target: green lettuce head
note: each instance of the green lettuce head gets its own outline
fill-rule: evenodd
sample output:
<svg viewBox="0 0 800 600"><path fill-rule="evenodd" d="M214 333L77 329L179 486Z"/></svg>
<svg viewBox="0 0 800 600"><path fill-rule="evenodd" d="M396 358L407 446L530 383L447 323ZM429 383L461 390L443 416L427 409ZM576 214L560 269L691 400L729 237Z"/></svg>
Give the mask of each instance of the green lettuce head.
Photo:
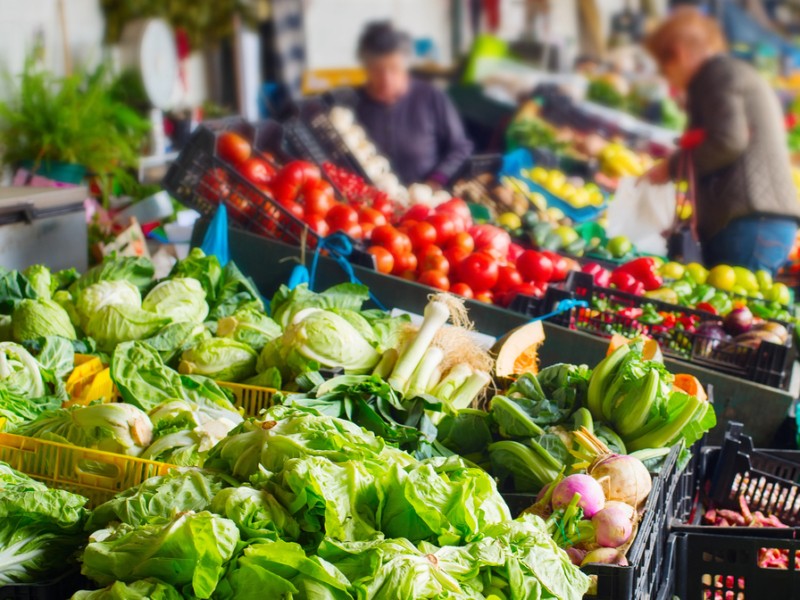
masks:
<svg viewBox="0 0 800 600"><path fill-rule="evenodd" d="M39 398L45 395L45 386L42 377L39 364L33 356L21 345L11 342L1 342L0 347L0 391L16 396L31 399Z"/></svg>
<svg viewBox="0 0 800 600"><path fill-rule="evenodd" d="M46 299L31 300L27 299L19 302L12 313L12 333L14 340L21 342L27 340L50 336L58 336L73 340L78 338L67 311L54 301Z"/></svg>
<svg viewBox="0 0 800 600"><path fill-rule="evenodd" d="M98 349L110 353L118 344L128 341L133 341L151 337L170 322L169 318L160 316L137 307L132 307L120 305L107 305L92 315L84 328L85 333L96 341Z"/></svg>
<svg viewBox="0 0 800 600"><path fill-rule="evenodd" d="M289 368L303 373L310 362L325 368L343 367L347 372L358 373L367 372L377 365L381 356L349 321L341 316L330 311L315 308L303 309L296 314L282 336L282 345L281 354Z"/></svg>
<svg viewBox="0 0 800 600"><path fill-rule="evenodd" d="M249 346L229 338L212 338L201 342L193 348L184 352L178 369L181 374L190 375L194 374L201 375L220 381L240 381L254 375L257 357L257 353Z"/></svg>
<svg viewBox="0 0 800 600"><path fill-rule="evenodd" d="M209 309L206 299L206 293L199 280L189 277L179 277L158 283L146 296L142 304L143 309L171 319L175 322L187 322L202 323L208 315Z"/></svg>
<svg viewBox="0 0 800 600"><path fill-rule="evenodd" d="M36 292L39 298L50 299L52 292L52 276L50 271L45 265L32 265L23 271L23 275L27 278L33 288Z"/></svg>
<svg viewBox="0 0 800 600"><path fill-rule="evenodd" d="M252 308L245 308L237 311L231 316L222 318L218 321L217 336L230 338L247 345L260 352L266 344L280 336L282 332L281 327L263 312Z"/></svg>
<svg viewBox="0 0 800 600"><path fill-rule="evenodd" d="M76 307L82 328L86 328L88 322L92 316L107 306L120 306L132 310L141 308L141 295L138 288L126 280L108 281L104 280L89 286L80 292L77 300Z"/></svg>

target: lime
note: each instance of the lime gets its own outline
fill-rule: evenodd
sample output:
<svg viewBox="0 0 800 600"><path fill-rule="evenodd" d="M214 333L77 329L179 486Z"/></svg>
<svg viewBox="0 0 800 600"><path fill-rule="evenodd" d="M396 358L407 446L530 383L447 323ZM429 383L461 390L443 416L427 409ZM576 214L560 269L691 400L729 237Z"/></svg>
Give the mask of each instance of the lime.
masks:
<svg viewBox="0 0 800 600"><path fill-rule="evenodd" d="M755 274L760 289L762 293L764 293L771 289L773 285L773 279L771 273L765 270L758 270Z"/></svg>
<svg viewBox="0 0 800 600"><path fill-rule="evenodd" d="M756 275L746 268L735 266L733 268L736 280L736 285L741 286L749 292L754 292L760 289Z"/></svg>
<svg viewBox="0 0 800 600"><path fill-rule="evenodd" d="M766 299L772 302L777 302L784 305L789 305L791 302L791 294L789 288L783 283L777 282L767 291L764 294Z"/></svg>
<svg viewBox="0 0 800 600"><path fill-rule="evenodd" d="M532 229L539 221L539 214L535 211L528 211L523 215L522 220L523 227L527 229Z"/></svg>
<svg viewBox="0 0 800 600"><path fill-rule="evenodd" d="M660 270L660 274L664 277L668 279L672 279L676 280L681 279L684 275L686 268L681 264L673 261L666 263L662 266Z"/></svg>
<svg viewBox="0 0 800 600"><path fill-rule="evenodd" d="M513 231L513 230L521 228L522 224L521 218L514 213L510 212L506 212L499 216L496 223L500 226Z"/></svg>
<svg viewBox="0 0 800 600"><path fill-rule="evenodd" d="M706 282L716 288L725 291L732 291L736 283L736 273L732 267L725 265L718 265L712 269L708 274Z"/></svg>
<svg viewBox="0 0 800 600"><path fill-rule="evenodd" d="M696 283L701 285L706 283L709 273L707 269L702 265L698 263L689 263L686 267L686 271Z"/></svg>
<svg viewBox="0 0 800 600"><path fill-rule="evenodd" d="M579 234L573 228L568 226L563 225L558 227L553 232L561 239L563 246L567 246L575 241L579 238Z"/></svg>
<svg viewBox="0 0 800 600"><path fill-rule="evenodd" d="M741 296L746 297L749 295L749 291L744 287L740 285L734 285L730 291L731 291L731 293L737 296Z"/></svg>
<svg viewBox="0 0 800 600"><path fill-rule="evenodd" d="M616 236L608 241L607 248L613 257L620 258L630 253L632 249L632 245L629 239L625 236Z"/></svg>

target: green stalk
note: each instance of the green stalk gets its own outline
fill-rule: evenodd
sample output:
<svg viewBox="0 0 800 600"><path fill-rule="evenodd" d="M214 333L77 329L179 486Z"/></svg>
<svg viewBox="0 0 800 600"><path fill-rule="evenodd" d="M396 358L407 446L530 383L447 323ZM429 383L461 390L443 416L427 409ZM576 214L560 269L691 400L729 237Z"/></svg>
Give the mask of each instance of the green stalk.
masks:
<svg viewBox="0 0 800 600"><path fill-rule="evenodd" d="M660 375L656 369L650 369L645 377L644 383L639 390L640 394L628 394L618 407L614 409L612 416L616 431L623 437L630 435L639 429L646 423L656 399L660 385Z"/></svg>
<svg viewBox="0 0 800 600"><path fill-rule="evenodd" d="M614 375L622 360L630 351L629 343L618 348L599 363L595 368L590 379L587 392L587 405L594 418L602 418L602 407L603 399Z"/></svg>
<svg viewBox="0 0 800 600"><path fill-rule="evenodd" d="M447 322L450 317L449 307L444 303L439 301L430 301L424 311L424 318L420 328L409 345L404 348L399 357L388 382L395 390L402 391L407 388L409 380L422 360L425 353L430 346L436 334Z"/></svg>
<svg viewBox="0 0 800 600"><path fill-rule="evenodd" d="M438 368L444 358L444 354L441 348L433 346L427 349L423 356L422 360L416 368L409 382L407 390L403 391L408 398L414 398L426 392L428 382L434 370Z"/></svg>
<svg viewBox="0 0 800 600"><path fill-rule="evenodd" d="M438 365L432 372L428 381L426 385L426 393L431 394L433 390L437 387L442 378L443 373L442 372L441 365Z"/></svg>
<svg viewBox="0 0 800 600"><path fill-rule="evenodd" d="M459 410L470 407L481 392L491 381L491 377L487 372L481 371L476 371L466 379L466 380L457 390L449 402L450 407L454 410Z"/></svg>
<svg viewBox="0 0 800 600"><path fill-rule="evenodd" d="M690 423L694 420L695 416L700 411L704 409L705 401L699 399L695 396L687 396L687 401L677 415L670 415L670 419L654 430L646 434L632 440L627 445L628 449L632 451L641 450L647 448L657 448L668 446L673 440L679 436L681 431Z"/></svg>
<svg viewBox="0 0 800 600"><path fill-rule="evenodd" d="M467 363L459 363L448 371L442 380L433 391L432 395L445 402L449 401L459 387L461 387L468 377L473 374L472 368Z"/></svg>
<svg viewBox="0 0 800 600"><path fill-rule="evenodd" d="M560 463L543 447L535 440L531 438L530 442L530 446L548 465L552 469L556 471L560 471L565 467Z"/></svg>
<svg viewBox="0 0 800 600"><path fill-rule="evenodd" d="M654 448L647 448L630 453L629 456L635 457L642 462L660 458L670 453L672 448L669 445L668 447Z"/></svg>
<svg viewBox="0 0 800 600"><path fill-rule="evenodd" d="M583 406L573 413L573 424L574 422L573 430L580 430L582 426L587 429L592 434L594 430L594 426L592 416L588 409Z"/></svg>
<svg viewBox="0 0 800 600"><path fill-rule="evenodd" d="M398 357L397 349L391 348L384 353L378 364L373 371L373 376L379 377L385 379L390 375L394 367Z"/></svg>

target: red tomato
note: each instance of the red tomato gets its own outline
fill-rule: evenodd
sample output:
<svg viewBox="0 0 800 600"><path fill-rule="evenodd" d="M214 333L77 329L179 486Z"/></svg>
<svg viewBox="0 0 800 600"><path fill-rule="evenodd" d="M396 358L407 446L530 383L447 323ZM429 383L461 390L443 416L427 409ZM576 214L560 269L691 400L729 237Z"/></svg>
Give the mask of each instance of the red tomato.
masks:
<svg viewBox="0 0 800 600"><path fill-rule="evenodd" d="M474 294L471 288L467 284L458 282L452 285L450 289L451 293L470 299L474 298Z"/></svg>
<svg viewBox="0 0 800 600"><path fill-rule="evenodd" d="M227 204L241 215L248 219L253 217L256 211L255 205L245 197L237 193L233 193L228 199Z"/></svg>
<svg viewBox="0 0 800 600"><path fill-rule="evenodd" d="M410 220L402 222L397 226L397 230L403 233L408 234L412 228L418 224L417 221Z"/></svg>
<svg viewBox="0 0 800 600"><path fill-rule="evenodd" d="M407 212L401 217L401 223L409 220L418 221L423 221L431 214L431 210L428 206L421 204L415 204L409 208Z"/></svg>
<svg viewBox="0 0 800 600"><path fill-rule="evenodd" d="M333 189L330 184L323 180L309 180L301 188L300 193L306 213L320 215L324 217L336 202Z"/></svg>
<svg viewBox="0 0 800 600"><path fill-rule="evenodd" d="M382 246L386 248L396 257L400 255L411 253L411 243L408 236L390 225L376 226L372 233L372 240L373 244Z"/></svg>
<svg viewBox="0 0 800 600"><path fill-rule="evenodd" d="M493 225L487 224L482 224L472 227L469 231L474 240L476 251L482 251L489 252L498 258L506 259L511 241L509 233L502 229Z"/></svg>
<svg viewBox="0 0 800 600"><path fill-rule="evenodd" d="M494 296L492 292L487 290L474 293L474 299L478 301L491 304L494 300Z"/></svg>
<svg viewBox="0 0 800 600"><path fill-rule="evenodd" d="M498 279L496 284L493 289L497 294L504 294L524 283L521 275L514 266L506 265L498 267Z"/></svg>
<svg viewBox="0 0 800 600"><path fill-rule="evenodd" d="M327 236L330 230L329 226L322 215L311 213L313 214L305 214L304 220L312 231L323 237Z"/></svg>
<svg viewBox="0 0 800 600"><path fill-rule="evenodd" d="M216 151L218 156L224 160L234 165L239 165L248 159L251 155L251 145L241 136L234 132L224 132L218 138L216 144Z"/></svg>
<svg viewBox="0 0 800 600"><path fill-rule="evenodd" d="M447 247L448 249L457 247L465 250L470 253L475 249L475 243L473 238L468 232L464 231L465 232L460 232L453 236L448 242Z"/></svg>
<svg viewBox="0 0 800 600"><path fill-rule="evenodd" d="M349 225L358 224L358 214L353 208L345 204L337 203L326 213L326 219L330 226L332 231L340 230L346 230Z"/></svg>
<svg viewBox="0 0 800 600"><path fill-rule="evenodd" d="M382 247L378 246L372 246L366 251L374 257L377 271L381 273L389 274L393 271L395 261L393 256L389 251Z"/></svg>
<svg viewBox="0 0 800 600"><path fill-rule="evenodd" d="M271 184L276 199L280 202L296 199L301 190L306 183L312 181L316 181L320 179L320 174L319 170L315 165L302 161L292 161L283 167L275 176Z"/></svg>
<svg viewBox="0 0 800 600"><path fill-rule="evenodd" d="M456 225L452 216L445 214L434 214L427 218L427 222L435 227L436 233L436 244L443 247L456 233Z"/></svg>
<svg viewBox="0 0 800 600"><path fill-rule="evenodd" d="M256 157L251 157L238 165L239 171L245 178L258 186L265 186L271 183L276 171L268 163L261 159Z"/></svg>
<svg viewBox="0 0 800 600"><path fill-rule="evenodd" d="M375 225L373 226L386 225L387 223L386 216L378 210L370 207L363 207L358 211L359 217L359 221L361 224L368 223Z"/></svg>
<svg viewBox="0 0 800 600"><path fill-rule="evenodd" d="M499 275L499 270L497 262L494 257L486 253L481 252L468 255L458 266L457 272L460 280L468 285L474 290L491 290L497 283Z"/></svg>
<svg viewBox="0 0 800 600"><path fill-rule="evenodd" d="M536 298L541 298L544 294L543 289L538 285L531 283L522 283L509 291L505 294L507 302L507 304L511 304L518 295L530 296Z"/></svg>
<svg viewBox="0 0 800 600"><path fill-rule="evenodd" d="M218 203L222 201L230 195L231 191L227 173L224 169L218 167L212 169L205 173L201 179L199 186L199 191L202 196L211 201Z"/></svg>
<svg viewBox="0 0 800 600"><path fill-rule="evenodd" d="M394 226L386 224L388 225L377 226L373 231L373 243L376 245L380 245L385 247L390 240L397 235L398 231Z"/></svg>
<svg viewBox="0 0 800 600"><path fill-rule="evenodd" d="M453 270L457 272L457 268L464 259L471 255L471 252L468 251L461 247L455 247L447 249L444 253L445 257L447 258Z"/></svg>
<svg viewBox="0 0 800 600"><path fill-rule="evenodd" d="M335 227L331 226L331 231L341 231L347 235L355 240L362 239L363 233L361 226L357 223L345 223L340 227Z"/></svg>
<svg viewBox="0 0 800 600"><path fill-rule="evenodd" d="M517 268L525 281L545 282L549 282L553 274L553 266L552 262L546 255L541 252L530 250L526 250L517 260Z"/></svg>
<svg viewBox="0 0 800 600"><path fill-rule="evenodd" d="M419 275L418 282L421 284L445 291L448 291L450 287L450 283L446 273L436 270L425 270Z"/></svg>
<svg viewBox="0 0 800 600"><path fill-rule="evenodd" d="M387 219L391 219L393 215L394 211L394 203L387 197L381 197L374 200L372 204L373 208L377 209L385 215Z"/></svg>
<svg viewBox="0 0 800 600"><path fill-rule="evenodd" d="M450 268L449 262L445 256L441 255L429 255L420 261L419 270L422 271L438 271L448 275Z"/></svg>
<svg viewBox="0 0 800 600"><path fill-rule="evenodd" d="M443 256L443 251L437 246L433 244L430 244L418 250L415 253L420 262L424 262L425 259L429 257Z"/></svg>
<svg viewBox="0 0 800 600"><path fill-rule="evenodd" d="M552 251L541 251L545 256L551 260L553 267L552 275L550 281L559 282L565 280L570 269L569 261L564 257Z"/></svg>
<svg viewBox="0 0 800 600"><path fill-rule="evenodd" d="M459 198L452 198L436 207L436 212L439 214L447 214L456 216L461 222L458 227L459 231L467 230L472 224L472 216L469 207L465 201Z"/></svg>
<svg viewBox="0 0 800 600"><path fill-rule="evenodd" d="M512 242L509 246L507 257L507 260L514 264L515 264L519 256L524 252L524 248L520 245Z"/></svg>
<svg viewBox="0 0 800 600"><path fill-rule="evenodd" d="M366 222L362 222L360 225L362 229L363 239L370 239L374 230L376 226L372 223Z"/></svg>
<svg viewBox="0 0 800 600"><path fill-rule="evenodd" d="M301 221L305 220L304 219L304 212L303 208L299 203L295 202L288 202L281 205L281 206L294 217Z"/></svg>
<svg viewBox="0 0 800 600"><path fill-rule="evenodd" d="M435 243L437 240L437 230L431 223L424 222L417 223L409 229L408 234L412 244L412 248L416 250Z"/></svg>
<svg viewBox="0 0 800 600"><path fill-rule="evenodd" d="M394 263L393 274L406 277L409 272L413 274L416 270L418 262L417 257L409 252L407 253L394 255L395 262Z"/></svg>

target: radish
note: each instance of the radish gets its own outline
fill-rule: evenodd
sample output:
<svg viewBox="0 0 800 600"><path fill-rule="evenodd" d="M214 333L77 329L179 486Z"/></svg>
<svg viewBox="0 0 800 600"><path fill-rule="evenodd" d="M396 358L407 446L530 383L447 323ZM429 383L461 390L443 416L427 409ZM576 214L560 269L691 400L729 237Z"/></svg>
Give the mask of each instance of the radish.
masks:
<svg viewBox="0 0 800 600"><path fill-rule="evenodd" d="M625 556L614 548L599 548L588 553L583 560L581 564L582 567L591 564L603 564L623 566L628 566L628 562Z"/></svg>
<svg viewBox="0 0 800 600"><path fill-rule="evenodd" d="M590 518L603 508L605 501L605 495L601 486L595 479L588 475L576 474L564 478L554 489L552 497L553 509L564 508L569 505L576 493L581 495L577 505L582 508L585 517Z"/></svg>
<svg viewBox="0 0 800 600"><path fill-rule="evenodd" d="M580 566L588 552L574 547L569 547L565 551L574 565Z"/></svg>
<svg viewBox="0 0 800 600"><path fill-rule="evenodd" d="M631 519L631 514L618 506L606 507L595 514L592 518L592 525L594 526L597 543L601 546L608 548L616 548L623 545L630 539L633 529L633 523Z"/></svg>

